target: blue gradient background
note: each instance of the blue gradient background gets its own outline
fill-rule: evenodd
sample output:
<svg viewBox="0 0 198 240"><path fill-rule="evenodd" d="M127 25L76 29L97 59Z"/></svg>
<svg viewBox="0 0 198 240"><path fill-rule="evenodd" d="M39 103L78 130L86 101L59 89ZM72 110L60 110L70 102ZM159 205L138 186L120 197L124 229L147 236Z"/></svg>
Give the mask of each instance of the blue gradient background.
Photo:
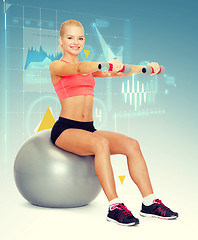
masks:
<svg viewBox="0 0 198 240"><path fill-rule="evenodd" d="M180 198L185 197L185 203L187 204L187 199L195 199L198 197L197 192L197 187L198 179L197 175L198 165L197 161L198 157L197 143L198 129L197 125L198 119L198 110L197 106L198 100L197 94L198 80L197 74L198 44L198 18L197 14L198 2L193 0L185 1L169 1L158 1L154 0L150 1L131 1L127 0L119 1L73 1L29 1L10 1L6 3L23 4L26 6L32 6L44 8L48 8L95 15L129 19L132 25L131 34L131 44L129 47L131 64L137 64L146 59L156 61L162 64L166 67L166 73L175 77L176 81L176 88L172 88L165 100L160 103L166 105L166 114L160 115L139 117L131 119L123 124L118 126L118 131L137 139L140 143L145 157L150 170L154 185L158 192L162 193L161 185L166 186L165 192L174 195L174 199ZM0 101L1 107L4 103L2 98L4 89L4 60L3 27L1 22L1 62ZM118 168L119 161L115 160L114 164L115 170L120 174ZM0 118L2 123L4 117L1 108ZM12 163L7 175L12 174ZM1 181L6 173L1 170ZM1 20L3 19L2 6L1 2ZM5 140L1 134L1 141Z"/></svg>
<svg viewBox="0 0 198 240"><path fill-rule="evenodd" d="M166 114L162 116L154 116L133 120L130 124L135 125L134 132L134 136L140 136L148 145L151 141L151 147L155 148L155 144L159 144L158 148L163 151L165 145L169 144L169 150L170 154L175 156L174 162L178 163L183 170L188 162L188 172L196 173L197 166L196 162L197 158L197 121L198 117L197 104L197 88L198 84L196 72L197 65L196 61L198 56L197 44L197 25L198 21L197 16L197 9L198 5L196 1L122 1L122 5L119 1L107 2L103 0L99 2L93 1L82 1L69 2L61 1L33 1L15 1L9 1L6 3L23 4L26 6L31 6L55 9L84 13L89 14L127 19L131 20L132 28L132 41L129 47L132 64L137 64L143 60L147 59L157 61L166 67L166 73L175 76L177 87L172 90L166 100ZM3 54L1 54L1 73L2 79L4 71ZM1 53L5 52L3 48L4 44L1 44ZM3 30L1 30L1 39L3 42ZM1 86L0 90L4 91L4 86ZM3 14L1 10L1 19L3 19ZM3 29L2 23L0 28ZM144 138L142 134L146 135Z"/></svg>

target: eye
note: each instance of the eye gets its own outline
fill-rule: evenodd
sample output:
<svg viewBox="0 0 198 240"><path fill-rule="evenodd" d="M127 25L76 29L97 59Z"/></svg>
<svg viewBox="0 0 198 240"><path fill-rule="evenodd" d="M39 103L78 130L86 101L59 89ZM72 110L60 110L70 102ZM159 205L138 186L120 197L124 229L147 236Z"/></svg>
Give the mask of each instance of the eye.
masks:
<svg viewBox="0 0 198 240"><path fill-rule="evenodd" d="M72 37L68 37L68 39L72 39Z"/></svg>
<svg viewBox="0 0 198 240"><path fill-rule="evenodd" d="M84 38L79 38L79 40L84 40Z"/></svg>

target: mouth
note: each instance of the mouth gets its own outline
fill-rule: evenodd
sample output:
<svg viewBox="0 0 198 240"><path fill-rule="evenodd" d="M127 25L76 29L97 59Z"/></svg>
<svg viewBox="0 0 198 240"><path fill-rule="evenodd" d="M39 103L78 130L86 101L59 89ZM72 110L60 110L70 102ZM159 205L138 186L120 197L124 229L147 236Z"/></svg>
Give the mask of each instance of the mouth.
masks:
<svg viewBox="0 0 198 240"><path fill-rule="evenodd" d="M73 50L77 50L81 47L75 46L70 46L70 48L72 48Z"/></svg>

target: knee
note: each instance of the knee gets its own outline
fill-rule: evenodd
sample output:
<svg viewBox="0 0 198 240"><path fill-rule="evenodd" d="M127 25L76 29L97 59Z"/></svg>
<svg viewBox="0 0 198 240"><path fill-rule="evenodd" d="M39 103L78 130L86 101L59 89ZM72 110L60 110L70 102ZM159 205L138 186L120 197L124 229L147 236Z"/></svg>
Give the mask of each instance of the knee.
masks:
<svg viewBox="0 0 198 240"><path fill-rule="evenodd" d="M105 138L102 137L98 139L96 143L96 151L101 151L99 152L104 151L102 152L110 151L109 145L109 141Z"/></svg>
<svg viewBox="0 0 198 240"><path fill-rule="evenodd" d="M129 138L129 143L130 147L127 149L131 149L129 150L134 153L135 152L140 151L140 146L139 142L135 139Z"/></svg>

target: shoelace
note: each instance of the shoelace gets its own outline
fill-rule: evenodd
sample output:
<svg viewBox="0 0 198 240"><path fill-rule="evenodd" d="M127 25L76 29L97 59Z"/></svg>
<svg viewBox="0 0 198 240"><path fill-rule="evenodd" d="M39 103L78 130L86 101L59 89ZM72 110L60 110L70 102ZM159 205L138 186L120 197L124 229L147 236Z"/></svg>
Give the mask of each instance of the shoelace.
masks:
<svg viewBox="0 0 198 240"><path fill-rule="evenodd" d="M118 209L122 210L125 214L126 212L126 215L131 216L132 216L132 213L128 210L126 206L122 204L119 204L118 207Z"/></svg>
<svg viewBox="0 0 198 240"><path fill-rule="evenodd" d="M152 202L162 205L169 210L170 210L168 207L163 204L161 200L157 199L156 199Z"/></svg>

